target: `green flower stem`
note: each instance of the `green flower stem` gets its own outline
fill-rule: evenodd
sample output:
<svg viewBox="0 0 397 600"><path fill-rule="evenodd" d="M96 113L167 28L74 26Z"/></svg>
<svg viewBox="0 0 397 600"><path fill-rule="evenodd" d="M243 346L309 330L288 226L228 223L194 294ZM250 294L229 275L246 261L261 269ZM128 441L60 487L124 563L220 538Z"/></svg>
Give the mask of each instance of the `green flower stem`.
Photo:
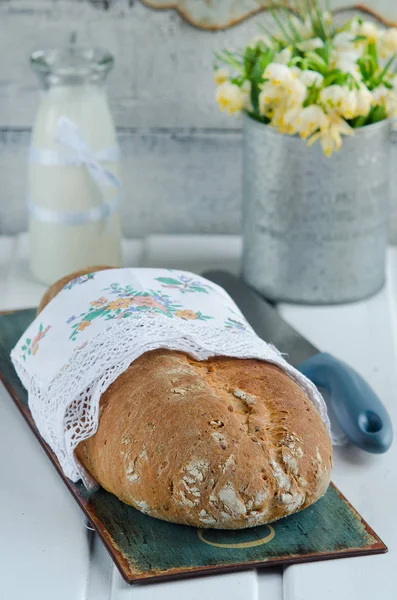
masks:
<svg viewBox="0 0 397 600"><path fill-rule="evenodd" d="M279 18L275 11L276 10L271 9L271 13L273 18L277 24L280 30L283 34L286 40L288 45L293 45L294 39L291 39L286 29Z"/></svg>

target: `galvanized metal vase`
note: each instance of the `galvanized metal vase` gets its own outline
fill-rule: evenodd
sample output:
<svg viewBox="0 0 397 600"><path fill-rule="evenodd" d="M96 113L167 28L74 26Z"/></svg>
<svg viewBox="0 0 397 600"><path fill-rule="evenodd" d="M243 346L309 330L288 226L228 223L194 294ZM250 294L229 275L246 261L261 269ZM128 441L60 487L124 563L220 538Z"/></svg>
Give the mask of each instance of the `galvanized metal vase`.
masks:
<svg viewBox="0 0 397 600"><path fill-rule="evenodd" d="M358 129L353 137L344 137L342 148L327 159L318 143L309 148L296 136L283 135L245 115L244 128L243 232L244 236L243 275L246 281L267 297L273 300L315 304L341 303L362 299L375 293L383 286L385 279L385 261L388 233L389 197L389 173L391 141L391 125L389 120Z"/></svg>

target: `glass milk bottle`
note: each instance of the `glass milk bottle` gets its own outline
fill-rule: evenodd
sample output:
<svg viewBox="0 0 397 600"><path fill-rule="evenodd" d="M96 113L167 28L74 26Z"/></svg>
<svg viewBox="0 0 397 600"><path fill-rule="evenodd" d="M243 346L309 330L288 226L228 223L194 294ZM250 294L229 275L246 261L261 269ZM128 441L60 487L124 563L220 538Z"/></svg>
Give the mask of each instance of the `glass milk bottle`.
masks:
<svg viewBox="0 0 397 600"><path fill-rule="evenodd" d="M121 262L121 244L119 206L121 194L119 174L119 154L114 126L109 109L104 82L113 64L113 58L106 50L81 48L71 45L67 48L33 52L30 64L38 76L43 88L39 107L33 128L29 160L28 207L29 212L30 262L33 275L42 283L51 284L59 278L79 269L95 265L119 266Z"/></svg>

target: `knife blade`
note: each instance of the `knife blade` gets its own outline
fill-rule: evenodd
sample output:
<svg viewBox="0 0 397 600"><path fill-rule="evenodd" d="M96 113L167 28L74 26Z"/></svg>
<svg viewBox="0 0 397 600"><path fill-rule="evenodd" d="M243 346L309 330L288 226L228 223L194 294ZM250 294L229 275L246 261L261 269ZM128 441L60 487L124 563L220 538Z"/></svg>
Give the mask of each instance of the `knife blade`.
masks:
<svg viewBox="0 0 397 600"><path fill-rule="evenodd" d="M257 335L269 343L273 343L280 352L287 354L289 362L309 378L318 387L327 390L327 400L338 425L350 442L366 451L374 453L382 453L387 451L392 443L393 433L390 417L380 400L365 380L350 366L327 353L322 353L313 345L281 318L276 308L240 278L225 271L208 271L203 276L224 288L235 302Z"/></svg>

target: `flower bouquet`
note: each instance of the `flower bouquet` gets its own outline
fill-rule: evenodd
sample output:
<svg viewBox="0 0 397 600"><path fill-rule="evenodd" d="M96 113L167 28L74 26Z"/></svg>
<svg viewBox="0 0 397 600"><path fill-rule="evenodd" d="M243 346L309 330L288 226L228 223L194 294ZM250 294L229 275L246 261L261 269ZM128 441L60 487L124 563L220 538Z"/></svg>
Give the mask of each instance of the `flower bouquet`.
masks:
<svg viewBox="0 0 397 600"><path fill-rule="evenodd" d="M390 211L391 118L397 111L397 79L394 69L397 47L397 28L383 29L356 16L338 27L329 11L322 11L319 0L296 0L293 8L272 10L274 27L265 29L240 52L223 51L216 55L215 73L216 95L220 108L230 114L244 113L243 142L243 275L247 282L270 299L314 304L347 302L367 297L379 290L385 281L385 261Z"/></svg>
<svg viewBox="0 0 397 600"><path fill-rule="evenodd" d="M397 49L397 28L381 29L371 22L356 17L337 28L330 12L322 11L318 0L303 0L291 8L272 10L275 28L265 29L240 52L223 51L216 54L215 70L216 98L222 111L234 114L244 111L254 119L268 125L283 134L298 135L310 145L319 140L327 157L342 146L342 135L354 135L355 129L384 120L397 114L397 78L394 68Z"/></svg>

